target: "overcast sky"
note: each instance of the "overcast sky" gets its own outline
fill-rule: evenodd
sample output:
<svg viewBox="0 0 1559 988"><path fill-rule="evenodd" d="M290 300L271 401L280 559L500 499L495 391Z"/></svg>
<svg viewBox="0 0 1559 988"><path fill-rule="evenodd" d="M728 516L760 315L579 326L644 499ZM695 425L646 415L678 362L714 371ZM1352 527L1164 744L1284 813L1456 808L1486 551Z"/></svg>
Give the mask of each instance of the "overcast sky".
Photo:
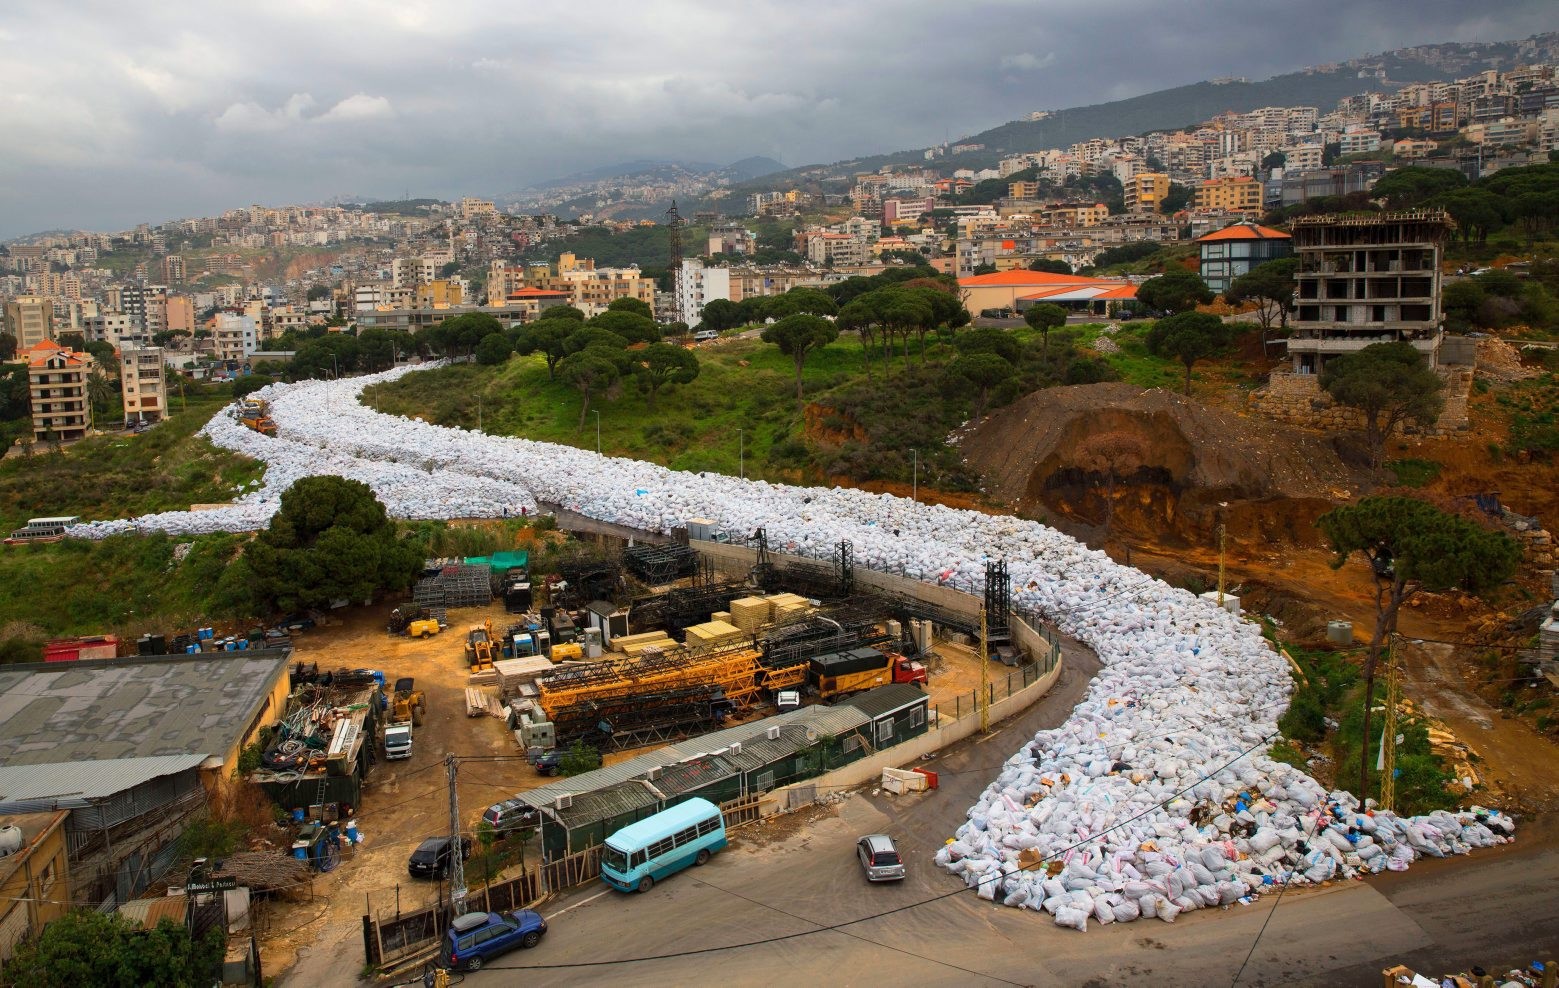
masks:
<svg viewBox="0 0 1559 988"><path fill-rule="evenodd" d="M872 3L856 0L653 0L634 2L531 0L268 0L161 3L151 0L3 0L0 4L0 239L51 228L111 230L247 205L316 202L340 195L438 197L500 194L574 171L644 157L719 162L766 154L791 166L924 146L985 129L1033 110L1096 103L1224 74L1261 78L1310 64L1408 45L1456 40L1508 40L1559 27L1553 0L1317 0L1271 3L1254 0L978 0Z"/></svg>

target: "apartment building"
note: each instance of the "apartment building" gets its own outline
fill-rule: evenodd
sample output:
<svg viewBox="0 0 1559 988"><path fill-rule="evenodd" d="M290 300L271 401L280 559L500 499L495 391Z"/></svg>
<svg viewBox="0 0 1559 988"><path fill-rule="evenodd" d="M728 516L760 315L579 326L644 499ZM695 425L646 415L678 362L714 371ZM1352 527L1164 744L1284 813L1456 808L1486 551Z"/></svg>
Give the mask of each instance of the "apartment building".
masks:
<svg viewBox="0 0 1559 988"><path fill-rule="evenodd" d="M1163 200L1168 195L1170 181L1167 173L1153 172L1142 172L1132 176L1129 181L1123 182L1125 206L1127 213L1157 213Z"/></svg>
<svg viewBox="0 0 1559 988"><path fill-rule="evenodd" d="M18 350L24 350L53 338L53 305L49 299L34 295L20 295L6 302L4 311L6 329L16 338Z"/></svg>
<svg viewBox="0 0 1559 988"><path fill-rule="evenodd" d="M1215 293L1226 293L1234 280L1260 264L1292 255L1292 237L1282 231L1259 225L1246 223L1233 225L1200 237L1197 241L1200 253L1200 275Z"/></svg>
<svg viewBox="0 0 1559 988"><path fill-rule="evenodd" d="M674 271L674 312L677 320L694 328L700 323L703 306L713 299L730 299L730 270L722 267L707 267L699 260L690 258L683 261L681 267Z"/></svg>
<svg viewBox="0 0 1559 988"><path fill-rule="evenodd" d="M1195 196L1195 208L1202 211L1259 212L1263 205L1263 184L1248 175L1205 180L1197 188Z"/></svg>
<svg viewBox="0 0 1559 988"><path fill-rule="evenodd" d="M125 343L141 341L147 338L144 329L130 316L124 313L108 312L83 319L83 333L87 340L109 343L117 347Z"/></svg>
<svg viewBox="0 0 1559 988"><path fill-rule="evenodd" d="M1356 352L1375 342L1408 341L1436 365L1442 338L1440 257L1455 223L1439 209L1363 215L1321 215L1298 217L1293 222L1293 242L1299 259L1295 311L1289 323L1295 334L1287 343L1294 373L1319 373L1330 357Z"/></svg>
<svg viewBox="0 0 1559 988"><path fill-rule="evenodd" d="M253 316L228 312L217 314L213 328L214 356L218 360L241 361L258 348L260 330L259 321Z"/></svg>
<svg viewBox="0 0 1559 988"><path fill-rule="evenodd" d="M29 375L29 392L35 442L78 440L88 435L92 428L92 412L87 390L87 381L92 361L90 354L78 353L46 339L18 355L27 359Z"/></svg>
<svg viewBox="0 0 1559 988"><path fill-rule="evenodd" d="M120 348L120 375L125 419L126 423L136 422L153 423L162 421L168 412L163 351L161 347L125 345Z"/></svg>

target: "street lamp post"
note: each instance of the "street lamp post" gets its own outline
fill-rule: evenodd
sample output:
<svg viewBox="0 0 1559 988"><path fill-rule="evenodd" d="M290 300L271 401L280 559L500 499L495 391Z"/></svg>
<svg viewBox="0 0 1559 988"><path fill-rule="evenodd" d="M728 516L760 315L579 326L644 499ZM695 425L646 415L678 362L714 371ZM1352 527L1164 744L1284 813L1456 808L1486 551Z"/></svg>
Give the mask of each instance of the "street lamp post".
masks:
<svg viewBox="0 0 1559 988"><path fill-rule="evenodd" d="M597 446L596 451L598 455L601 453L601 424L600 413L598 409L591 409L594 413L596 421L596 432Z"/></svg>
<svg viewBox="0 0 1559 988"><path fill-rule="evenodd" d="M912 499L918 503L918 450L912 450L913 461L912 474Z"/></svg>
<svg viewBox="0 0 1559 988"><path fill-rule="evenodd" d="M739 428L739 478L745 480L745 471L744 464L745 456L744 429Z"/></svg>
<svg viewBox="0 0 1559 988"><path fill-rule="evenodd" d="M478 395L478 431L483 432L483 413L482 398Z"/></svg>

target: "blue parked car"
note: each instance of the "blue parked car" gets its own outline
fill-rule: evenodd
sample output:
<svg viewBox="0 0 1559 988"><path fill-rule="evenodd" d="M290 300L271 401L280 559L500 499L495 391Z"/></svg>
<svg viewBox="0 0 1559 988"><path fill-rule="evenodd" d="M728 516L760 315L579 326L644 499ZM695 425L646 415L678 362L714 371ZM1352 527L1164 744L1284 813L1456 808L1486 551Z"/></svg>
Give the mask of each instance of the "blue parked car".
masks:
<svg viewBox="0 0 1559 988"><path fill-rule="evenodd" d="M477 971L489 960L514 949L535 947L547 930L547 922L533 910L520 910L508 914L480 912L468 913L456 918L447 932L440 951L440 965L451 970Z"/></svg>

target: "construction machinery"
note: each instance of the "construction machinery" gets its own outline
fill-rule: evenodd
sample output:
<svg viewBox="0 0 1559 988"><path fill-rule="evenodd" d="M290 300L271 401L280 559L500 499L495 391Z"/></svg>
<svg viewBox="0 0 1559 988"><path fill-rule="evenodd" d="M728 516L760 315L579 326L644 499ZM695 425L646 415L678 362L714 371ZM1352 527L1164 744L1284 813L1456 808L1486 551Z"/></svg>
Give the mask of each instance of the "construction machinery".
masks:
<svg viewBox="0 0 1559 988"><path fill-rule="evenodd" d="M807 664L807 687L824 700L832 700L889 683L927 683L928 679L924 665L897 654L869 648L860 648L838 653L815 656Z"/></svg>
<svg viewBox="0 0 1559 988"><path fill-rule="evenodd" d="M390 723L409 722L421 727L424 718L426 707L426 700L424 692L415 688L413 677L404 677L396 680L390 701L389 718Z"/></svg>
<svg viewBox="0 0 1559 988"><path fill-rule="evenodd" d="M627 661L613 660L572 664L538 680L538 704L556 730L556 745L563 746L582 739L601 747L625 748L706 731L757 701L770 673L759 665L761 652L745 645L683 650L676 657L648 654ZM804 675L804 664L794 671Z"/></svg>
<svg viewBox="0 0 1559 988"><path fill-rule="evenodd" d="M492 621L488 620L481 625L474 626L469 630L465 647L468 665L472 673L488 672L494 670L494 663L500 656L500 645L493 635Z"/></svg>
<svg viewBox="0 0 1559 988"><path fill-rule="evenodd" d="M239 414L241 424L263 435L275 437L278 433L277 425L271 417L268 403L260 398L246 397L240 401Z"/></svg>
<svg viewBox="0 0 1559 988"><path fill-rule="evenodd" d="M389 633L424 639L437 634L445 628L442 608L413 607L405 610L398 608L392 610L387 627Z"/></svg>
<svg viewBox="0 0 1559 988"><path fill-rule="evenodd" d="M384 731L384 744L386 759L391 760L411 758L413 741L413 728L421 725L427 704L423 692L415 689L413 679L408 677L396 680L394 690L389 699L388 717Z"/></svg>

